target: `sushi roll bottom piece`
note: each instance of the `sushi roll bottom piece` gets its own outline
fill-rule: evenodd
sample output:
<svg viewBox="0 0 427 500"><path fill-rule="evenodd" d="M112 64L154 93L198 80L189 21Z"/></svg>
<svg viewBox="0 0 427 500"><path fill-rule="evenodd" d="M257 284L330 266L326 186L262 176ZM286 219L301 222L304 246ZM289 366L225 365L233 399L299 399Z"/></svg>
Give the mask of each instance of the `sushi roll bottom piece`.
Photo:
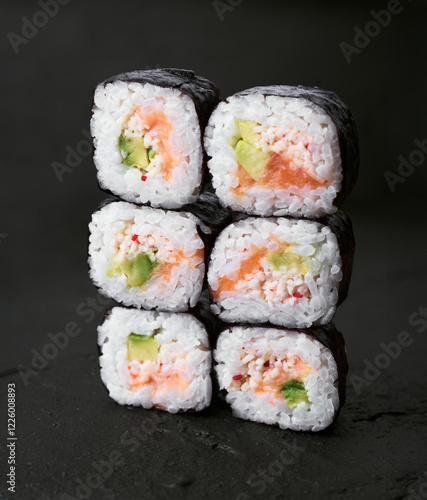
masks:
<svg viewBox="0 0 427 500"><path fill-rule="evenodd" d="M226 389L226 400L231 405L234 416L298 431L320 431L331 424L344 398L344 393L340 393L340 388L345 387L345 378L347 367L342 336L335 331L334 335L339 345L342 366L338 365L331 350L315 338L315 334L300 331L246 326L237 326L225 331L220 335L214 355L220 389Z"/></svg>
<svg viewBox="0 0 427 500"><path fill-rule="evenodd" d="M339 296L339 285L343 277L342 262L337 237L328 226L313 221L290 219L284 218L248 218L229 225L217 239L211 255L208 273L208 282L213 300L212 311L226 322L267 322L293 328L309 327L313 324L326 324L334 315Z"/></svg>
<svg viewBox="0 0 427 500"><path fill-rule="evenodd" d="M124 202L113 202L106 205L93 215L90 225L89 264L91 277L102 293L126 305L170 311L184 311L195 305L201 293L205 270L204 243L198 232L199 227L209 231L194 215L187 213L179 213L144 207L140 207Z"/></svg>
<svg viewBox="0 0 427 500"><path fill-rule="evenodd" d="M224 102L220 103L213 113L205 133L205 148L211 158L208 163L217 195L223 204L237 211L255 215L270 216L291 215L297 217L315 218L334 213L337 209L335 202L343 182L343 169L338 130L331 116L319 105L304 97L283 97L279 95L262 95L270 92L298 94L298 88L281 86L255 88L230 97ZM310 89L316 93L323 93L317 89Z"/></svg>
<svg viewBox="0 0 427 500"><path fill-rule="evenodd" d="M130 202L148 203L155 207L178 208L197 199L201 189L204 159L202 136L204 125L200 121L195 101L179 88L186 82L193 86L195 96L199 91L203 97L207 91L212 99L211 108L217 103L217 96L213 84L188 72L172 70L136 71L120 75L98 85L95 91L91 128L95 149L94 159L101 187Z"/></svg>
<svg viewBox="0 0 427 500"><path fill-rule="evenodd" d="M190 314L162 313L115 307L110 312L102 325L98 327L98 343L102 353L100 357L101 377L112 398L120 404L162 409L172 413L191 410L198 411L210 405L212 388L210 375L211 359L207 334L202 324Z"/></svg>

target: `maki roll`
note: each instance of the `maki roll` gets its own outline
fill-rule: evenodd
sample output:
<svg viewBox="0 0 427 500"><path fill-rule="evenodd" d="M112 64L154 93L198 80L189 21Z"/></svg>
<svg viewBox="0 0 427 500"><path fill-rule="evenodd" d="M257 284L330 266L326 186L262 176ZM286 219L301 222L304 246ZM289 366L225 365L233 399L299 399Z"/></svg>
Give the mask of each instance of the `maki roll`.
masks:
<svg viewBox="0 0 427 500"><path fill-rule="evenodd" d="M146 207L137 206L124 202L111 202L93 214L89 229L89 265L91 278L103 294L125 305L169 311L184 311L195 305L201 293L205 270L205 245L201 235L210 231L191 213L179 213Z"/></svg>
<svg viewBox="0 0 427 500"><path fill-rule="evenodd" d="M190 314L162 313L115 307L108 314L102 325L98 327L98 342L101 353L100 357L101 377L111 397L120 404L162 409L174 413L191 410L198 411L210 405L212 388L210 375L211 359L207 334L202 324Z"/></svg>
<svg viewBox="0 0 427 500"><path fill-rule="evenodd" d="M357 131L350 111L334 92L299 86L283 86L256 87L236 94L219 104L211 116L205 135L205 148L211 158L208 163L214 188L221 202L234 210L254 215L275 216L290 215L296 217L315 218L335 213L345 197L352 190L357 178L359 159Z"/></svg>
<svg viewBox="0 0 427 500"><path fill-rule="evenodd" d="M178 208L185 204L195 202L200 192L205 161L202 139L207 121L212 110L219 100L219 92L213 83L187 70L171 69L157 69L144 71L135 71L118 75L99 84L95 90L91 128L95 148L94 159L101 188L108 190L127 201L167 208Z"/></svg>
<svg viewBox="0 0 427 500"><path fill-rule="evenodd" d="M299 331L260 327L244 326L233 327L220 334L214 356L217 363L216 370L220 388L226 391L226 400L231 406L236 417L278 426L283 429L290 429L300 431L320 431L332 423L345 399L345 379L348 368L343 337L332 324L327 327Z"/></svg>
<svg viewBox="0 0 427 500"><path fill-rule="evenodd" d="M225 322L267 322L292 328L308 327L314 324L327 324L334 316L337 305L343 301L347 295L351 275L354 250L354 239L350 221L341 211L333 216L315 221L285 218L247 218L229 225L218 237L212 250L208 272L208 282L213 302L212 309Z"/></svg>

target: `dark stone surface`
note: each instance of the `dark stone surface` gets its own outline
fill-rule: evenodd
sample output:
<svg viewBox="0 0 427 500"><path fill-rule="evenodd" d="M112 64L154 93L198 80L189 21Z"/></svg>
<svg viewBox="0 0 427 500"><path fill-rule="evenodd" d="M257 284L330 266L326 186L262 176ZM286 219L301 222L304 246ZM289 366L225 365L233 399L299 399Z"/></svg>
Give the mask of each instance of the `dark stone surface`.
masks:
<svg viewBox="0 0 427 500"><path fill-rule="evenodd" d="M2 181L0 185L0 381L0 498L40 500L84 497L96 500L186 498L196 499L407 498L412 487L422 499L427 497L427 463L426 328L418 308L427 308L426 231L425 191L427 172L425 159L391 191L383 175L387 171L398 173L398 165L420 147L413 141L426 139L425 110L427 105L425 55L427 51L425 2L402 2L403 12L392 17L391 23L347 64L338 44L353 41L355 25L362 29L371 18L370 10L386 9L386 2L344 4L336 1L299 3L245 0L219 18L212 2L73 1L60 7L59 13L15 54L6 36L9 32L20 33L23 15L29 18L40 9L35 2L3 0L0 7L0 124ZM109 304L101 303L86 273L87 221L104 196L98 189L90 152L84 148L94 85L113 74L147 66L190 68L215 82L225 96L252 86L276 83L314 85L334 90L352 110L359 130L361 149L361 167L358 185L342 209L352 218L356 240L356 254L349 296L334 319L346 340L350 367L346 403L335 424L319 434L301 434L235 419L220 397L200 415L175 415L121 407L109 398L99 378L95 330ZM6 384L16 383L18 453L16 494L6 492ZM26 386L16 367L31 366L34 350L40 353L51 341L47 335L62 332L70 321L82 330L43 369L30 376ZM80 143L81 156L60 183L52 168L52 162L65 163L67 145L75 150ZM92 463L105 465L103 482L85 494L75 489L96 471ZM385 358L383 346L400 338L409 343L395 359ZM366 373L373 380L361 383L368 362L385 365L376 373ZM242 49L242 42L251 33L251 49ZM104 464L106 460L115 460L114 471Z"/></svg>
<svg viewBox="0 0 427 500"><path fill-rule="evenodd" d="M425 277L418 248L425 248L426 238L410 220L393 235L393 225L388 224L380 234L370 213L359 210L353 216L358 245L353 283L348 300L341 307L335 319L346 338L350 367L350 378L347 385L347 401L336 422L327 430L314 434L286 431L233 418L227 405L218 396L209 409L199 414L181 415L121 407L109 398L99 378L96 342L96 327L102 319L104 306L91 318L86 307L84 317L76 313L76 306L88 297L96 297L96 291L83 279L72 288L82 293L70 293L67 313L51 310L51 321L62 321L62 328L46 329L46 333L63 331L67 322L75 321L82 330L45 368L29 377L27 386L19 374L3 376L1 394L5 397L7 383L15 382L17 387L18 469L19 499L62 499L64 493L78 499L80 481L98 484L94 464L103 464L105 477L98 488L91 488L90 499L181 498L297 498L305 494L312 498L405 498L410 484L423 485L427 468L425 447L427 400L425 386L426 375L425 350L427 343L425 335L409 316L426 303L417 281L417 273ZM394 342L401 331L407 331L411 342L388 367L368 376L375 379L358 386L367 361L385 363L378 356L383 350L380 344ZM40 352L49 340L42 335L25 345L16 345L18 335L14 334L15 348L10 355L30 366L33 346ZM113 471L104 463L114 459L116 464ZM2 413L1 429L7 427ZM394 219L400 217L389 208ZM4 482L0 491L5 495ZM413 243L407 248L410 237Z"/></svg>

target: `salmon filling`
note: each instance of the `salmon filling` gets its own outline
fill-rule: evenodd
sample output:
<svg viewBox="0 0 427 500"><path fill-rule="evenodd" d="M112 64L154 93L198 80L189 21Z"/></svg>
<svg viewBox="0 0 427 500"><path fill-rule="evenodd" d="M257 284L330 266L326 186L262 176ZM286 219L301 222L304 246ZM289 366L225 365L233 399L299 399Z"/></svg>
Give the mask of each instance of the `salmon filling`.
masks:
<svg viewBox="0 0 427 500"><path fill-rule="evenodd" d="M274 400L286 401L289 407L293 408L302 402L310 403L304 384L307 376L314 369L310 364L302 360L299 355L290 353L284 353L278 356L269 351L262 354L249 342L240 350L241 369L232 378L231 388L234 390L239 390L244 392L251 391L259 395L271 394L274 398L270 402L272 405Z"/></svg>
<svg viewBox="0 0 427 500"><path fill-rule="evenodd" d="M166 113L162 110L163 104L161 99L157 99L153 104L136 105L132 114L128 117L123 126L122 133L119 139L119 146L125 165L141 169L141 181L146 182L152 177L160 175L166 182L173 183L174 179L174 168L189 160L189 156L184 156L182 140L175 134L174 129Z"/></svg>
<svg viewBox="0 0 427 500"><path fill-rule="evenodd" d="M133 224L129 224L114 234L114 254L106 273L109 278L117 274L126 276L127 287L145 287L154 283L158 285L160 295L163 289L167 292L168 285L176 278L174 270L183 265L191 271L199 268L204 262L204 249L186 248L182 249L174 247L171 241L162 235L153 233L141 234L135 234Z"/></svg>
<svg viewBox="0 0 427 500"><path fill-rule="evenodd" d="M242 196L253 187L272 190L277 189L289 190L293 187L300 191L307 187L312 191L332 185L332 179L326 179L318 175L316 171L316 162L319 146L315 144L313 137L307 133L292 126L272 127L265 127L256 122L247 122L237 121L240 134L235 147L238 166L237 171L231 173L235 178L230 189L235 195Z"/></svg>
<svg viewBox="0 0 427 500"><path fill-rule="evenodd" d="M186 367L186 352L182 357L175 360L172 365L167 367L157 360L149 360L141 362L137 361L132 361L128 363L128 369L130 380L129 385L129 389L133 391L139 391L147 387L151 387L150 398L154 398L157 395L166 396L168 391L174 390L178 390L182 396L188 387L191 381L186 379L184 375Z"/></svg>
<svg viewBox="0 0 427 500"><path fill-rule="evenodd" d="M308 287L304 282L304 276L310 269L310 258L298 255L295 251L294 245L281 242L271 233L270 238L276 242L276 249L272 251L266 247L260 247L252 243L249 249L239 262L235 272L218 276L216 290L212 291L213 298L217 301L224 297L226 291L228 296L238 294L250 294L266 301L270 304L280 301L290 300L294 303L303 298L309 299L311 295Z"/></svg>
<svg viewBox="0 0 427 500"><path fill-rule="evenodd" d="M190 382L184 376L186 369L186 361L187 353L175 350L169 345L161 345L158 341L158 334L162 334L162 327L152 331L150 335L130 333L127 338L127 353L128 386L131 391L139 391L148 387L150 390L150 398L157 396L167 397L168 391L177 390L182 394L184 394Z"/></svg>

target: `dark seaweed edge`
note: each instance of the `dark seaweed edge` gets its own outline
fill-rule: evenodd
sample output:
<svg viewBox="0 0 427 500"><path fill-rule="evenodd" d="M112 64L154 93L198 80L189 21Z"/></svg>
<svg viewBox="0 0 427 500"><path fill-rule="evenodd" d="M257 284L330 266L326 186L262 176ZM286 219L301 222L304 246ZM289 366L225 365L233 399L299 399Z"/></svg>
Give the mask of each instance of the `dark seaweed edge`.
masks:
<svg viewBox="0 0 427 500"><path fill-rule="evenodd" d="M342 270L343 276L338 288L338 293L339 291L337 306L338 306L344 302L348 295L352 275L355 250L355 241L352 223L349 217L343 211L337 211L335 214L326 216L316 221L329 227L334 234L336 235L342 261Z"/></svg>
<svg viewBox="0 0 427 500"><path fill-rule="evenodd" d="M229 209L225 208L221 205L217 196L213 193L206 191L202 193L197 201L193 203L185 205L178 210L174 211L185 212L189 212L194 215L212 230L212 235L215 236L219 234L225 227L231 223L232 219L232 213Z"/></svg>

